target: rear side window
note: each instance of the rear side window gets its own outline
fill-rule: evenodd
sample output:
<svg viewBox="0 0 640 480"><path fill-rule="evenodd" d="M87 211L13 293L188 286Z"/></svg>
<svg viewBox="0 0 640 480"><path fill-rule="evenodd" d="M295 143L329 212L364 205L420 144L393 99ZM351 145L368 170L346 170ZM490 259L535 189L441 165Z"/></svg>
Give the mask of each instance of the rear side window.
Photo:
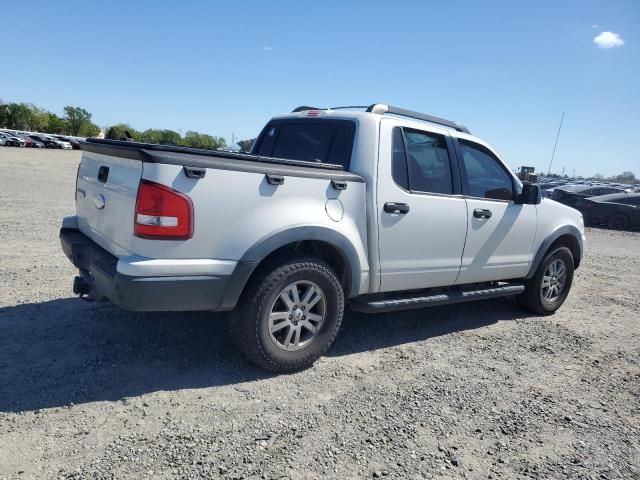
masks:
<svg viewBox="0 0 640 480"><path fill-rule="evenodd" d="M600 195L610 194L617 193L621 193L621 190L616 188L605 188L607 187L599 189L599 190L597 194Z"/></svg>
<svg viewBox="0 0 640 480"><path fill-rule="evenodd" d="M614 202L627 204L630 205L636 205L636 206L640 205L640 197L628 197L630 198L625 198L617 200L613 200Z"/></svg>
<svg viewBox="0 0 640 480"><path fill-rule="evenodd" d="M450 160L444 136L434 133L414 130L395 128L393 134L393 140L392 175L395 182L400 186L413 192L452 194L453 190Z"/></svg>
<svg viewBox="0 0 640 480"><path fill-rule="evenodd" d="M267 126L255 151L258 155L286 159L310 161L342 165L345 169L349 168L355 129L354 123L347 121L335 121L307 120L295 122L273 122Z"/></svg>
<svg viewBox="0 0 640 480"><path fill-rule="evenodd" d="M397 184L406 190L410 190L409 186L407 165L405 149L403 136L401 128L397 127L393 130L392 155L392 177L396 184Z"/></svg>

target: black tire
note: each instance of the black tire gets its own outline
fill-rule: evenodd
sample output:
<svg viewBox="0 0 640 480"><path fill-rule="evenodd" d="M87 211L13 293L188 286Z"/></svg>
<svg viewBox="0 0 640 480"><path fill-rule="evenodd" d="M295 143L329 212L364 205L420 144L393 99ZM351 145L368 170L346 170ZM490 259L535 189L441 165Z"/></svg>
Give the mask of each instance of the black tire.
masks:
<svg viewBox="0 0 640 480"><path fill-rule="evenodd" d="M574 260L571 251L566 247L558 247L549 252L540 264L533 277L525 282L525 291L517 297L519 304L532 312L544 315L550 315L560 308L566 299L571 288L574 272ZM543 279L550 265L556 261L560 261L566 269L566 276L560 294L547 300L544 296Z"/></svg>
<svg viewBox="0 0 640 480"><path fill-rule="evenodd" d="M285 373L297 371L310 367L316 360L326 352L335 339L341 326L344 310L344 295L343 290L333 270L320 260L313 257L298 257L259 272L255 276L245 288L236 308L230 315L230 331L236 345L247 358L262 369L277 373ZM324 319L315 334L305 330L306 335L312 335L307 344L294 351L286 351L274 336L279 334L270 332L269 321L270 315L287 287L296 284L312 284L319 288L323 296ZM281 322L290 323L281 330L286 330L303 327L293 327L291 316Z"/></svg>
<svg viewBox="0 0 640 480"><path fill-rule="evenodd" d="M629 220L627 216L621 213L618 213L611 216L607 221L607 225L610 229L623 230L628 228L629 224Z"/></svg>

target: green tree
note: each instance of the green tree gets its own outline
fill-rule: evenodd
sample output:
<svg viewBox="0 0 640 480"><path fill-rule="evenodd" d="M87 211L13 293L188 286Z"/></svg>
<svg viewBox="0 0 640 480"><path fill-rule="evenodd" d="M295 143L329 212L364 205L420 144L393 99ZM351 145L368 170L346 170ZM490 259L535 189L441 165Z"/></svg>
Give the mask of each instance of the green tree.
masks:
<svg viewBox="0 0 640 480"><path fill-rule="evenodd" d="M218 149L226 146L225 140L221 137L217 137L206 134L204 134L194 131L187 131L183 141L183 145L194 148L213 149Z"/></svg>
<svg viewBox="0 0 640 480"><path fill-rule="evenodd" d="M9 128L10 128L7 122L8 122L9 116L9 106L1 100L0 101L0 127Z"/></svg>
<svg viewBox="0 0 640 480"><path fill-rule="evenodd" d="M140 140L140 132L137 131L128 124L120 123L115 125L111 126L106 129L105 138L109 139L120 140L128 137L124 132L128 132L134 140Z"/></svg>
<svg viewBox="0 0 640 480"><path fill-rule="evenodd" d="M95 130L100 130L95 125L91 123L92 114L83 108L70 106L64 107L65 117L69 127L70 134L76 136L82 135L88 133L96 134Z"/></svg>
<svg viewBox="0 0 640 480"><path fill-rule="evenodd" d="M182 138L179 133L171 130L147 129L140 134L140 141L147 143L157 144L174 145L182 145Z"/></svg>
<svg viewBox="0 0 640 480"><path fill-rule="evenodd" d="M62 118L55 114L51 112L46 112L46 126L45 130L47 133L64 134L68 133L68 125L66 121Z"/></svg>
<svg viewBox="0 0 640 480"><path fill-rule="evenodd" d="M215 140L212 136L194 131L187 131L184 137L183 141L183 145L189 147L195 148L210 149L215 149Z"/></svg>
<svg viewBox="0 0 640 480"><path fill-rule="evenodd" d="M255 140L255 137L254 139L242 140L237 142L238 147L239 147L242 152L250 152L253 144Z"/></svg>
<svg viewBox="0 0 640 480"><path fill-rule="evenodd" d="M6 117L7 128L21 130L33 130L32 126L34 123L33 112L29 105L24 103L10 103L6 105L5 113Z"/></svg>
<svg viewBox="0 0 640 480"><path fill-rule="evenodd" d="M79 136L84 137L91 137L96 136L100 133L101 129L98 126L91 122L87 122L89 123L84 124L80 130L79 135Z"/></svg>

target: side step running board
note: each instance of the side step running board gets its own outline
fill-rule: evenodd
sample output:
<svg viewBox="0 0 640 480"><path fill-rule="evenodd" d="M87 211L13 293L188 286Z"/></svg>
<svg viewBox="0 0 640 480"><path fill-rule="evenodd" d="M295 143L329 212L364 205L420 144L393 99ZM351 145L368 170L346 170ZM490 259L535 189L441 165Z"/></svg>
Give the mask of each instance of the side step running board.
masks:
<svg viewBox="0 0 640 480"><path fill-rule="evenodd" d="M396 311L452 304L495 298L523 293L525 287L521 284L504 284L493 287L486 287L473 290L455 290L428 295L421 295L413 297L390 298L382 300L375 300L369 301L356 299L351 304L352 310L367 313L376 313Z"/></svg>

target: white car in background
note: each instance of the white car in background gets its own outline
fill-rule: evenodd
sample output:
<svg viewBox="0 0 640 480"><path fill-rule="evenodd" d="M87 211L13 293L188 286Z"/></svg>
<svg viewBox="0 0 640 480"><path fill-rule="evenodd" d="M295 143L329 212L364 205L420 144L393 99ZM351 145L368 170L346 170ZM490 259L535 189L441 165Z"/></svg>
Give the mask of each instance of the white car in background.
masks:
<svg viewBox="0 0 640 480"><path fill-rule="evenodd" d="M70 142L51 136L46 136L46 138L56 143L60 149L72 149L72 146Z"/></svg>
<svg viewBox="0 0 640 480"><path fill-rule="evenodd" d="M0 134L0 145L7 146L24 147L26 143L24 139L8 132L1 131Z"/></svg>

